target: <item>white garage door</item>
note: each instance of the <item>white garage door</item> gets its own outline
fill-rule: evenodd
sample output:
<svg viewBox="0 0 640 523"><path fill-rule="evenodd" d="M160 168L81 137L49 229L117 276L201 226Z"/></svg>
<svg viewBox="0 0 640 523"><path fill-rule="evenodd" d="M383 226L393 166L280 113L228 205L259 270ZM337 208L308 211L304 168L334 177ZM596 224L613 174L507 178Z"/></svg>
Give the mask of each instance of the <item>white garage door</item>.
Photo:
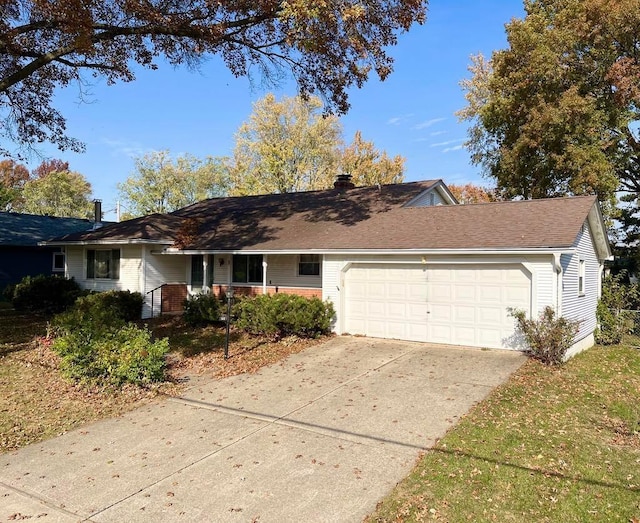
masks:
<svg viewBox="0 0 640 523"><path fill-rule="evenodd" d="M375 337L421 341L425 341L427 333L426 317L427 309L426 295L427 289L426 266L382 264L378 265L354 265L348 270L345 280L346 297L345 302L345 331L352 334L359 334Z"/></svg>
<svg viewBox="0 0 640 523"><path fill-rule="evenodd" d="M448 266L379 264L375 265L355 264L347 271L345 282L345 332L377 337L496 348L513 346L514 321L507 311L510 306L528 311L530 307L531 285L529 274L519 265L454 265Z"/></svg>
<svg viewBox="0 0 640 523"><path fill-rule="evenodd" d="M530 302L531 282L528 273L519 266L488 266L456 266L430 267L428 275L428 342L496 348L509 347L514 345L514 319L509 315L508 307L530 311Z"/></svg>

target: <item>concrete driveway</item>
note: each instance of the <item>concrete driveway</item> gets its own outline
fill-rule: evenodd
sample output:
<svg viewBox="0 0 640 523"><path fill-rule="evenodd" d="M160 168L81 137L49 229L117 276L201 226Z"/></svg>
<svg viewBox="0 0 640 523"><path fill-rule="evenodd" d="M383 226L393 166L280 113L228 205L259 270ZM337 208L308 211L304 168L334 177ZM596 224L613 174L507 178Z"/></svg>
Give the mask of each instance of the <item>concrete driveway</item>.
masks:
<svg viewBox="0 0 640 523"><path fill-rule="evenodd" d="M30 517L42 521L227 521L250 522L318 521L359 522L410 471L421 451L430 448L456 421L522 364L526 358L518 352L459 348L363 338L337 337L254 374L207 382L187 390L183 396L140 408L124 416L91 424L68 434L0 456L0 521Z"/></svg>

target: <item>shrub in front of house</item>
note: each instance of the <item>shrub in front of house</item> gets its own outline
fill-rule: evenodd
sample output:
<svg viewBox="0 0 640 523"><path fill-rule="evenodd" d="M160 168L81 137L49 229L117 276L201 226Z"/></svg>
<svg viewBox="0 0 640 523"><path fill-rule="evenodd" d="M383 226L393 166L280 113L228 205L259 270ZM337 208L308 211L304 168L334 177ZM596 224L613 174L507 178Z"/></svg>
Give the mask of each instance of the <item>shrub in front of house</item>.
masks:
<svg viewBox="0 0 640 523"><path fill-rule="evenodd" d="M206 325L220 321L221 311L221 302L214 294L197 294L186 299L183 304L184 310L183 319L188 323L192 325Z"/></svg>
<svg viewBox="0 0 640 523"><path fill-rule="evenodd" d="M99 310L106 309L111 311L117 316L126 322L131 322L140 320L142 313L143 302L144 300L142 294L138 292L131 292L127 290L113 290L94 293L79 299L80 303L78 306L86 307L90 310Z"/></svg>
<svg viewBox="0 0 640 523"><path fill-rule="evenodd" d="M34 277L27 276L13 288L10 298L14 308L19 311L41 314L52 314L59 313L71 307L83 291L74 279L68 279L57 275L51 276L39 275Z"/></svg>
<svg viewBox="0 0 640 523"><path fill-rule="evenodd" d="M335 313L333 306L330 302L324 302L318 298L308 298L291 294L273 294L241 299L233 308L233 314L236 326L250 333L281 337L292 335L303 337L316 337L328 333Z"/></svg>
<svg viewBox="0 0 640 523"><path fill-rule="evenodd" d="M510 314L516 319L517 327L523 335L528 346L527 353L532 357L548 365L558 365L564 363L567 350L572 346L575 336L579 329L580 322L557 316L553 308L547 305L538 319L529 319L524 310L510 309Z"/></svg>
<svg viewBox="0 0 640 523"><path fill-rule="evenodd" d="M640 292L638 286L623 283L624 273L614 276L607 276L603 282L601 296L597 306L596 313L598 325L595 335L596 342L605 345L617 344L621 342L624 335L635 330L634 319L627 310L637 306Z"/></svg>
<svg viewBox="0 0 640 523"><path fill-rule="evenodd" d="M54 317L51 323L50 332L54 339L52 345L53 350L61 357L61 369L66 376L79 381L88 380L108 384L119 385L126 383L141 385L163 380L166 363L165 356L169 350L168 339L164 339L153 341L149 330L127 322L125 317L132 315L138 300L136 296L113 295L101 296L108 293L99 293L80 298L71 309ZM114 303L114 307L106 307L105 304Z"/></svg>

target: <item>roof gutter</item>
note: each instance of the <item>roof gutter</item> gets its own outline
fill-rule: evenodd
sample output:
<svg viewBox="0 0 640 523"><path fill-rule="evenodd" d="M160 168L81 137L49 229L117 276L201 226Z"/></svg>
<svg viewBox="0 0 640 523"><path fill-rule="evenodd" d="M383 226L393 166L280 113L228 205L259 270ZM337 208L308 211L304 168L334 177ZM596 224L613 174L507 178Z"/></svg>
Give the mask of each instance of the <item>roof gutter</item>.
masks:
<svg viewBox="0 0 640 523"><path fill-rule="evenodd" d="M129 239L124 240L91 240L69 241L54 240L46 241L42 241L37 244L40 246L73 246L96 245L116 245L139 244L167 245L171 245L172 241L159 240Z"/></svg>
<svg viewBox="0 0 640 523"><path fill-rule="evenodd" d="M280 254L284 255L307 254L341 254L378 255L401 254L430 255L457 255L466 254L485 255L504 254L512 255L571 254L575 253L577 249L570 247L550 248L552 247L520 249L404 249L305 249L270 250L243 249L239 250L181 250L171 247L158 251L153 251L153 254L172 255L226 254Z"/></svg>

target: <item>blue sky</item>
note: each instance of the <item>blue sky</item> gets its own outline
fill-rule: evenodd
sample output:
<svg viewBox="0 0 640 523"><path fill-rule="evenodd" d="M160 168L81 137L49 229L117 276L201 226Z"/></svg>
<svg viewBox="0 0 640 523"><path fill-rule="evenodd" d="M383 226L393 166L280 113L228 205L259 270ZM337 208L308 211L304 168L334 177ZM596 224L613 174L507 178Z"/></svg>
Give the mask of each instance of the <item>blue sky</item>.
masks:
<svg viewBox="0 0 640 523"><path fill-rule="evenodd" d="M426 23L401 36L398 45L389 50L396 60L394 72L383 83L373 77L363 88L350 91L351 111L341 118L345 141L350 141L357 130L362 131L363 137L391 155L400 154L406 158L405 181L441 178L447 183L490 183L482 178L479 169L470 164L469 155L462 145L466 137L466 123L459 123L454 113L465 105L464 95L458 83L468 75L469 56L481 52L489 57L492 51L507 46L503 25L513 18L524 16L521 0L431 0ZM295 94L291 81L279 89L263 87L259 79L234 78L225 68L220 59L213 56L196 72L161 64L158 71L139 70L135 82L107 86L99 81L90 86L83 97L87 102L80 104L78 88L70 87L59 92L55 104L67 118L69 134L86 142L86 153L78 154L57 151L54 147L42 147L44 157L60 158L69 162L71 169L82 173L92 184L94 197L102 199L105 212L114 209L117 198L117 183L125 180L134 171L134 157L156 150L168 149L175 157L188 152L198 157L231 155L234 143L234 133L252 112L252 103L271 91L278 96ZM35 157L28 165L34 168L40 161ZM105 218L114 220L114 213L108 212Z"/></svg>

